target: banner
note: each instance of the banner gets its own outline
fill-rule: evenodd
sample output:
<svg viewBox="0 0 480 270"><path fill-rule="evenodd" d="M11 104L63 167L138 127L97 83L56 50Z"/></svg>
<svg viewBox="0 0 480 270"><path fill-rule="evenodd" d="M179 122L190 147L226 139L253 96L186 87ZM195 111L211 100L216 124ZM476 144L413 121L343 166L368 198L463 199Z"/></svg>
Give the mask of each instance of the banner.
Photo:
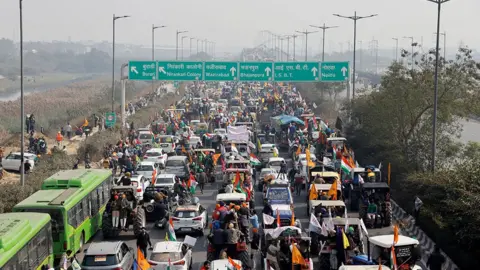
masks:
<svg viewBox="0 0 480 270"><path fill-rule="evenodd" d="M249 140L249 133L246 126L240 126L236 127L232 126L228 126L227 129L227 136L228 140L244 141L248 142Z"/></svg>

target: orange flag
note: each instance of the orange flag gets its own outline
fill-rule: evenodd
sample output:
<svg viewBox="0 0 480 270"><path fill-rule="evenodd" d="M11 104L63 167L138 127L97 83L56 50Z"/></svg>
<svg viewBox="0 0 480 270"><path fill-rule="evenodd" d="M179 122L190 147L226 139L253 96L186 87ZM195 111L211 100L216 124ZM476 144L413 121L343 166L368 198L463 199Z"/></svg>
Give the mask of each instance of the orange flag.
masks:
<svg viewBox="0 0 480 270"><path fill-rule="evenodd" d="M292 264L303 265L305 265L305 260L301 254L301 253L297 247L296 244L292 244L292 251L291 249L292 255Z"/></svg>
<svg viewBox="0 0 480 270"><path fill-rule="evenodd" d="M137 263L140 269L150 269L151 267L151 266L146 259L142 251L138 248L137 249Z"/></svg>
<svg viewBox="0 0 480 270"><path fill-rule="evenodd" d="M332 200L337 200L337 184L338 180L335 180L331 186L330 190L328 192L328 197L329 197L333 196Z"/></svg>
<svg viewBox="0 0 480 270"><path fill-rule="evenodd" d="M296 156L299 156L301 153L301 148L299 145L296 152Z"/></svg>
<svg viewBox="0 0 480 270"><path fill-rule="evenodd" d="M277 208L276 215L277 223L277 227L281 227L280 215L278 210Z"/></svg>
<svg viewBox="0 0 480 270"><path fill-rule="evenodd" d="M218 160L221 155L219 152L218 154L214 154L213 157L213 161L214 165L217 165Z"/></svg>
<svg viewBox="0 0 480 270"><path fill-rule="evenodd" d="M316 200L318 197L318 195L315 184L312 184L310 190L309 196L309 200Z"/></svg>
<svg viewBox="0 0 480 270"><path fill-rule="evenodd" d="M290 226L295 226L295 216L292 208L292 215L291 222Z"/></svg>
<svg viewBox="0 0 480 270"><path fill-rule="evenodd" d="M394 246L397 242L398 244L399 236L399 230L398 225L394 225L393 232L394 230L394 240L393 238Z"/></svg>
<svg viewBox="0 0 480 270"><path fill-rule="evenodd" d="M230 265L232 265L235 269L240 270L243 268L238 264L233 261L230 257L228 257L228 261Z"/></svg>
<svg viewBox="0 0 480 270"><path fill-rule="evenodd" d="M379 259L379 265L378 270L382 270L382 266L381 259Z"/></svg>

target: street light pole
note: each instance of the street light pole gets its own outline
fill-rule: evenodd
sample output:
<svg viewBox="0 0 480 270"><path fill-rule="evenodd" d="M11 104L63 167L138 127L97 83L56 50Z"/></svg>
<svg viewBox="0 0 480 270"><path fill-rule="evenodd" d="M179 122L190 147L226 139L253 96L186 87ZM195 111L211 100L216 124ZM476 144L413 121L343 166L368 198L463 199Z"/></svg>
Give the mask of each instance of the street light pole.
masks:
<svg viewBox="0 0 480 270"><path fill-rule="evenodd" d="M411 65L411 70L413 70L414 66L414 37L405 37L405 36L402 38L410 39L411 41L411 62L412 60Z"/></svg>
<svg viewBox="0 0 480 270"><path fill-rule="evenodd" d="M114 95L115 93L115 48L115 24L116 20L125 18L129 18L130 16L127 15L123 16L115 16L115 14L113 14L113 21L112 19L113 25L113 32L112 51L112 112L115 112L115 107L114 109L115 103Z"/></svg>
<svg viewBox="0 0 480 270"><path fill-rule="evenodd" d="M189 37L187 36L182 36L181 39L181 59L183 62L184 58L184 39Z"/></svg>
<svg viewBox="0 0 480 270"><path fill-rule="evenodd" d="M21 142L20 159L21 163L20 166L20 170L21 186L25 185L24 161L25 129L24 94L24 87L23 64L23 4L23 0L19 0L19 12L20 26L19 24L20 30L20 93L21 113L20 118L21 116Z"/></svg>
<svg viewBox="0 0 480 270"><path fill-rule="evenodd" d="M352 81L353 81L352 86L352 100L355 99L355 86L356 58L356 35L357 21L359 20L373 17L378 16L378 14L374 14L366 16L357 16L357 12L355 11L353 16L344 16L337 14L332 14L335 16L342 18L349 19L354 21L354 38L353 42L354 46L353 51L354 49L353 56L353 67L352 74L353 72Z"/></svg>
<svg viewBox="0 0 480 270"><path fill-rule="evenodd" d="M324 22L323 26L319 26L311 25L310 26L315 28L322 29L323 33L322 44L322 62L324 62L325 44L325 33L327 29L338 28L338 26L326 26Z"/></svg>
<svg viewBox="0 0 480 270"><path fill-rule="evenodd" d="M446 60L446 32L444 31L443 33L439 33L440 35L444 37L443 43L444 43L443 47L444 53L444 60ZM437 35L435 32L434 35Z"/></svg>
<svg viewBox="0 0 480 270"><path fill-rule="evenodd" d="M319 31L310 31L304 30L306 31L301 32L303 31L295 31L298 33L304 34L305 36L305 61L307 61L308 57L308 35L313 33L317 33Z"/></svg>
<svg viewBox="0 0 480 270"><path fill-rule="evenodd" d="M189 31L181 31L177 30L176 33L176 60L178 60L178 40L179 34L186 33Z"/></svg>
<svg viewBox="0 0 480 270"><path fill-rule="evenodd" d="M433 173L435 173L436 159L436 123L437 117L438 95L438 79L439 57L439 49L440 27L441 9L441 5L451 0L426 0L437 4L437 20L436 43L436 59L435 64L434 87L434 102L432 136L432 158L431 169Z"/></svg>
<svg viewBox="0 0 480 270"><path fill-rule="evenodd" d="M398 38L391 38L396 41L395 53L395 57L397 63L398 61Z"/></svg>
<svg viewBox="0 0 480 270"><path fill-rule="evenodd" d="M164 28L167 27L163 25L159 26L155 26L153 23L152 26L152 61L155 61L155 30L160 28ZM152 79L152 92L154 92L154 82ZM123 75L122 73L121 75Z"/></svg>
<svg viewBox="0 0 480 270"><path fill-rule="evenodd" d="M296 59L296 38L299 36L295 34L293 36L292 34L293 42L293 60L295 63Z"/></svg>
<svg viewBox="0 0 480 270"><path fill-rule="evenodd" d="M199 45L200 39L197 38L197 44L196 51L198 57L199 49Z"/></svg>
<svg viewBox="0 0 480 270"><path fill-rule="evenodd" d="M192 40L196 38L191 37L190 39L189 48L190 46L189 51L189 56L191 59L192 55Z"/></svg>
<svg viewBox="0 0 480 270"><path fill-rule="evenodd" d="M290 39L293 37L291 36L286 36L287 44L287 62L291 61L289 60L290 58Z"/></svg>

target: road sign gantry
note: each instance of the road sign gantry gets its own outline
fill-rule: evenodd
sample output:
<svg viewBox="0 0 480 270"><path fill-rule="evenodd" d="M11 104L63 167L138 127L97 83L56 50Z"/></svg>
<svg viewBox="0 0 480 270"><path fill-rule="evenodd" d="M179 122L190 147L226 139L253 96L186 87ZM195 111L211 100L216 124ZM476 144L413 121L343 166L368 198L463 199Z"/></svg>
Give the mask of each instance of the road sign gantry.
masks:
<svg viewBox="0 0 480 270"><path fill-rule="evenodd" d="M254 81L261 82L273 81L280 82L347 82L350 75L349 68L349 62L242 62L194 61L129 61L129 80L136 80L184 81L239 81L250 82Z"/></svg>

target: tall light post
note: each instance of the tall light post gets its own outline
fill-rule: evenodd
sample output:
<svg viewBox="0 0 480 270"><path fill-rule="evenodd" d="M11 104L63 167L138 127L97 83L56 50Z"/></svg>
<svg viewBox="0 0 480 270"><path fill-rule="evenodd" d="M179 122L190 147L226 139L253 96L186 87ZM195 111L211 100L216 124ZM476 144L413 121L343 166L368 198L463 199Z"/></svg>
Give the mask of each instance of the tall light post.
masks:
<svg viewBox="0 0 480 270"><path fill-rule="evenodd" d="M25 127L24 96L24 87L23 64L23 4L23 0L19 0L19 13L20 25L19 23L20 31L20 93L21 113L20 118L21 116L21 142L20 149L21 147L20 154L20 170L21 186L25 185L24 162L24 147L25 143L24 139L25 135Z"/></svg>
<svg viewBox="0 0 480 270"><path fill-rule="evenodd" d="M283 49L283 41L287 39L284 37L280 37L280 60L283 61L283 54L284 56Z"/></svg>
<svg viewBox="0 0 480 270"><path fill-rule="evenodd" d="M199 52L199 45L200 39L197 38L197 43L196 50L197 56Z"/></svg>
<svg viewBox="0 0 480 270"><path fill-rule="evenodd" d="M433 173L435 173L436 159L436 121L437 117L438 95L438 79L439 57L439 51L440 27L441 9L441 5L451 0L426 0L437 4L437 20L436 43L436 59L435 64L434 87L434 103L433 117L432 140L432 160L431 169Z"/></svg>
<svg viewBox="0 0 480 270"><path fill-rule="evenodd" d="M443 35L444 40L443 41L444 45L443 43L444 57L445 62L446 60L446 31L442 32L444 33L439 33L442 37ZM434 35L437 35L437 33L434 33Z"/></svg>
<svg viewBox="0 0 480 270"><path fill-rule="evenodd" d="M285 37L285 38L287 42L287 62L291 61L290 60L290 39L293 37L290 35L286 36Z"/></svg>
<svg viewBox="0 0 480 270"><path fill-rule="evenodd" d="M164 28L167 26L163 25L159 26L154 26L156 25L152 24L152 61L155 61L155 30L157 29ZM152 79L152 93L154 90L154 82Z"/></svg>
<svg viewBox="0 0 480 270"><path fill-rule="evenodd" d="M202 43L203 45L202 44L202 49L205 54L208 54L207 50L207 46L208 40L206 39L204 39Z"/></svg>
<svg viewBox="0 0 480 270"><path fill-rule="evenodd" d="M378 15L379 14L374 14L366 16L357 16L357 12L355 11L353 16L345 16L337 14L332 14L335 16L342 18L349 19L354 21L354 38L353 42L354 46L353 51L353 67L352 74L353 72L352 81L353 81L352 86L352 101L355 97L355 86L356 58L356 35L357 21L363 19L374 17Z"/></svg>
<svg viewBox="0 0 480 270"><path fill-rule="evenodd" d="M304 34L305 36L305 61L307 61L308 57L308 35L313 33L317 33L319 31L310 31L304 30L306 31L301 32L303 31L295 31L298 33Z"/></svg>
<svg viewBox="0 0 480 270"><path fill-rule="evenodd" d="M190 47L189 50L189 56L191 59L192 55L192 40L196 39L192 37L190 38L189 47Z"/></svg>
<svg viewBox="0 0 480 270"><path fill-rule="evenodd" d="M338 28L338 26L326 26L324 22L323 26L319 26L311 25L310 26L315 28L322 29L323 33L322 42L322 62L324 62L325 43L325 33L327 29Z"/></svg>
<svg viewBox="0 0 480 270"><path fill-rule="evenodd" d="M178 42L179 34L186 33L189 31L181 31L177 30L176 33L176 60L178 60Z"/></svg>
<svg viewBox="0 0 480 270"><path fill-rule="evenodd" d="M391 38L396 41L395 54L395 58L397 63L398 61L398 43L399 45L398 41L399 42L398 38Z"/></svg>
<svg viewBox="0 0 480 270"><path fill-rule="evenodd" d="M181 59L183 62L184 58L184 39L189 37L187 36L182 36L181 39Z"/></svg>
<svg viewBox="0 0 480 270"><path fill-rule="evenodd" d="M112 19L113 25L113 32L112 51L112 112L115 112L115 107L114 109L115 103L115 98L114 100L115 90L115 45L115 25L116 20L130 17L129 15L119 16L115 16L115 14L113 14L113 21Z"/></svg>
<svg viewBox="0 0 480 270"><path fill-rule="evenodd" d="M293 61L296 61L296 38L299 36L295 34L293 36L292 34L293 42Z"/></svg>
<svg viewBox="0 0 480 270"><path fill-rule="evenodd" d="M409 37L405 36L402 38L406 39L410 39L411 41L411 70L413 70L414 66L414 37Z"/></svg>

